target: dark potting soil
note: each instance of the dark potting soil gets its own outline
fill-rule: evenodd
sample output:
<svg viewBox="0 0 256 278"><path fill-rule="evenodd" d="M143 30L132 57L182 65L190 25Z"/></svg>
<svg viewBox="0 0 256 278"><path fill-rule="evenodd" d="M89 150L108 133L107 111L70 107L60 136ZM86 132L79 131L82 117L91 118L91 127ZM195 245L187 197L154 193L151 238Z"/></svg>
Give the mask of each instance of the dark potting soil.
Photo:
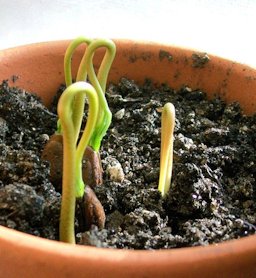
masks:
<svg viewBox="0 0 256 278"><path fill-rule="evenodd" d="M204 92L184 87L177 92L164 85L156 87L148 80L140 87L130 80L122 79L118 85L111 85L106 94L113 117L111 126L103 141L101 155L105 182L94 190L106 213L106 227L101 230L94 226L88 231L82 230L78 220L76 221L77 243L101 247L145 249L171 248L211 244L255 234L256 230L256 115L249 117L243 115L238 103L226 104L218 98L207 100ZM19 89L10 89L6 81L0 85L0 224L15 229L39 236L58 240L58 226L61 194L57 192L49 180L49 163L40 160L41 152L50 135L54 133L57 119L54 109L50 111L42 105L38 98ZM159 173L159 166L161 119L161 107L167 102L172 102L176 108L176 116L173 175L170 191L167 198L163 199L157 190Z"/></svg>

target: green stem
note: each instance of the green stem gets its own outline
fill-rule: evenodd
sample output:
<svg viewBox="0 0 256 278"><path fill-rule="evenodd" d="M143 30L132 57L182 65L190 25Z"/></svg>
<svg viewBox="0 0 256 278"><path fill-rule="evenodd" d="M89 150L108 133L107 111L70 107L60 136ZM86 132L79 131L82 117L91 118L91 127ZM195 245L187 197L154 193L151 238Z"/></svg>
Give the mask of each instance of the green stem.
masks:
<svg viewBox="0 0 256 278"><path fill-rule="evenodd" d="M84 37L79 37L73 41L67 49L64 61L64 69L65 73L66 85L68 86L72 84L71 63L72 56L75 50L80 44L85 43L87 44L87 48L80 63L79 68L77 74L76 81L85 81L87 78L87 73L88 73L90 81L95 88L98 94L100 105L100 109L98 115L97 125L93 134L90 144L96 152L100 147L102 139L110 125L112 119L112 115L107 103L105 96L105 94L107 79L113 60L115 56L116 50L115 44L111 40L103 39L99 39L91 40ZM82 95L76 97L74 101L74 107L73 116L72 116L76 130L76 137L78 138L82 120L85 97ZM97 49L102 47L106 48L106 51L100 66L97 77L96 76L93 65L93 58L94 54Z"/></svg>
<svg viewBox="0 0 256 278"><path fill-rule="evenodd" d="M95 47L106 47L106 52L102 62L98 71L97 77L100 84L103 92L105 93L106 89L107 80L109 72L116 54L116 47L113 41L111 40L103 39L105 40L100 39L102 40L97 40L97 44L95 44Z"/></svg>
<svg viewBox="0 0 256 278"><path fill-rule="evenodd" d="M84 43L88 46L91 42L92 40L82 36L73 40L68 47L65 54L64 61L64 70L66 86L67 87L72 84L72 69L71 65L72 61L72 57L74 53L78 46ZM76 78L76 81L86 81L86 72L83 72L83 75L84 79L81 79L77 80ZM84 53L82 60L83 62L85 55L85 54ZM79 76L78 73L77 76Z"/></svg>
<svg viewBox="0 0 256 278"><path fill-rule="evenodd" d="M173 135L175 123L175 107L170 103L166 103L163 108L162 115L161 126L161 142L160 165L160 173L158 189L161 193L163 197L164 197L169 190L171 181L172 174L173 156Z"/></svg>
<svg viewBox="0 0 256 278"><path fill-rule="evenodd" d="M86 44L87 47L90 44L92 40L85 37L81 36L72 41L68 47L65 54L64 61L64 71L65 77L66 87L70 86L72 83L72 68L71 66L72 62L72 58L75 51L81 44ZM73 101L74 103L73 102L74 107L72 116L75 128L76 136L78 140L81 125L83 116L85 97L83 94L80 94L75 97ZM76 81L86 81L87 76L87 72L85 70L81 73L79 74L80 69L82 64L84 61L86 51L85 51L79 67L76 79Z"/></svg>
<svg viewBox="0 0 256 278"><path fill-rule="evenodd" d="M105 96L105 94L107 79L111 66L115 56L116 50L115 44L110 40L103 39L99 39L91 42L88 47L87 52L85 58L86 63L85 64L87 68L89 79L93 86L96 90L98 94L100 106L100 111L99 109L97 124L94 132L91 139L90 144L96 152L100 147L102 139L104 136L111 123L112 118L112 114L108 106ZM106 47L106 52L98 72L97 78L93 66L93 57L96 50L102 47Z"/></svg>
<svg viewBox="0 0 256 278"><path fill-rule="evenodd" d="M82 177L82 156L81 154L88 144L90 138L96 123L96 116L98 112L98 98L95 89L89 84L85 82L76 82L68 87L63 93L58 104L58 112L62 128L63 136L63 151L64 155L63 160L63 174L62 197L60 221L60 240L66 242L75 243L74 225L75 215L75 208L76 196L83 196L84 188ZM81 94L86 95L89 100L89 109L86 127L79 145L78 149L76 149L77 140L76 135L76 128L72 118L74 97Z"/></svg>

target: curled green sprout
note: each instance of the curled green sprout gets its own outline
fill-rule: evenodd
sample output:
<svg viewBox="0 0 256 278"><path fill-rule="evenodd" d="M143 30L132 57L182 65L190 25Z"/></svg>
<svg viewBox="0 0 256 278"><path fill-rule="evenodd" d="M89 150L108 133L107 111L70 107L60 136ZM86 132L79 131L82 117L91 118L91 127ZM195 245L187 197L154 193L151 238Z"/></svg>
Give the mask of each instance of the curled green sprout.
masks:
<svg viewBox="0 0 256 278"><path fill-rule="evenodd" d="M85 54L85 64L87 69L89 80L93 86L96 90L99 98L99 108L97 124L94 132L91 139L90 144L95 151L99 151L102 139L105 135L111 123L112 118L112 114L110 110L106 99L105 94L107 79L113 60L115 56L116 50L115 44L110 40L103 39L99 39L91 42ZM96 76L93 65L93 57L96 50L101 47L105 47L106 51L105 55L99 69L97 76ZM83 72L79 69L78 73Z"/></svg>
<svg viewBox="0 0 256 278"><path fill-rule="evenodd" d="M76 198L84 196L84 187L85 187L82 176L82 161L85 150L89 142L96 124L99 105L97 92L88 82L79 81L67 87L60 98L58 105L58 111L63 137L63 147L64 151L63 164L63 174L62 197L60 223L60 240L66 242L75 243L74 227ZM77 127L74 122L72 117L73 115L73 109L74 97L87 96L89 104L88 119L82 136L78 144L77 139Z"/></svg>
<svg viewBox="0 0 256 278"><path fill-rule="evenodd" d="M172 175L173 157L173 135L175 123L175 106L171 103L166 103L163 108L162 112L161 123L161 141L160 164L160 173L158 189L164 198L168 192L170 188L171 179Z"/></svg>
<svg viewBox="0 0 256 278"><path fill-rule="evenodd" d="M88 38L81 36L72 41L68 47L65 54L64 61L64 71L66 87L70 86L72 83L72 58L75 51L80 45L85 44L87 47L91 42L93 40ZM74 124L76 131L76 135L77 139L78 139L83 116L84 107L85 99L85 94L76 95L73 101L73 111L72 116ZM75 82L76 81L86 81L87 77L86 72L85 72L81 75L77 74ZM80 68L83 61L84 63L84 59L85 53L84 53L80 66Z"/></svg>
<svg viewBox="0 0 256 278"><path fill-rule="evenodd" d="M105 97L105 93L108 74L115 56L116 50L115 44L111 40L105 39L97 39L93 40L83 37L77 37L69 46L66 52L64 60L64 66L66 85L67 87L72 84L71 61L74 52L79 45L85 43L87 46L79 67L77 74L76 81L87 81L87 74L89 80L97 92L99 100L99 109L97 117L97 125L94 131L89 145L96 151L99 151L102 139L104 136L111 123L112 117L111 111L110 111ZM85 100L85 96L77 96L74 100L73 107L74 105L72 117L76 128L76 135L78 138L83 114L83 109ZM94 70L93 61L94 54L98 48L106 48L106 51L98 71L97 76Z"/></svg>

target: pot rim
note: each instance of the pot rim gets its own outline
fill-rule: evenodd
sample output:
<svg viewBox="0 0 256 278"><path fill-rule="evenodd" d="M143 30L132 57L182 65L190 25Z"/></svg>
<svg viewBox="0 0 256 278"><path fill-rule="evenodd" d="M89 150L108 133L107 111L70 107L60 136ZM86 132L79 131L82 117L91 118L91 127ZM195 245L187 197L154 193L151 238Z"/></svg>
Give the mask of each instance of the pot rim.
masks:
<svg viewBox="0 0 256 278"><path fill-rule="evenodd" d="M54 273L68 273L66 277L122 277L124 272L129 277L160 277L171 277L188 277L187 273L194 277L215 277L216 272L228 278L231 272L234 278L242 273L255 273L256 235L245 238L225 242L215 245L191 247L176 249L146 251L148 250L126 250L108 249L86 246L73 245L37 237L12 230L4 227L0 227L0 245L4 253L1 257L1 264L6 265L5 261L9 262L8 253L12 260L15 254L15 263L22 268L23 263L17 262L17 257L21 261L29 259L33 266L25 264L26 268L19 271L18 278L22 273L26 277L27 269L32 269L32 273L37 273L38 268L45 271L45 273L38 274L38 277L56 277ZM82 274L86 266L86 271L84 275ZM22 254L21 259L19 254Z"/></svg>
<svg viewBox="0 0 256 278"><path fill-rule="evenodd" d="M255 255L256 249L256 235L252 235L242 238L229 240L221 243L206 245L208 246L197 246L169 249L147 250L141 250L102 248L91 246L85 246L74 244L74 245L58 241L35 236L5 227L0 225L0 240L12 245L16 245L19 247L25 247L30 250L30 252L36 251L37 252L46 252L50 249L54 254L63 256L67 253L71 254L77 258L83 258L87 257L91 259L93 257L98 260L100 257L105 258L108 256L108 261L114 260L115 261L119 259L122 260L127 257L137 259L140 254L149 258L146 259L151 259L157 255L159 260L160 260L167 256L175 257L175 261L182 263L185 254L191 256L191 261L196 261L204 256L206 260L210 260L218 254L222 256L228 254L232 255L234 253L248 254L253 252ZM133 263L141 263L136 260ZM116 255L113 258L112 254Z"/></svg>
<svg viewBox="0 0 256 278"><path fill-rule="evenodd" d="M108 81L119 82L118 68L127 65L127 69L124 69L123 74L132 79L131 71L133 70L138 78L137 82L141 84L145 79L145 75L138 69L142 66L145 70L145 65L149 62L155 65L159 64L159 60L165 66L152 73L152 69L148 69L146 77L153 80L159 80L155 83L168 83L173 89L178 89L182 86L187 85L182 82L184 75L187 76L187 82L192 88L207 91L208 96L211 97L218 95L227 102L238 101L246 114L253 114L256 109L256 94L250 94L255 87L256 77L256 69L250 66L209 53L190 48L181 47L165 43L160 43L151 41L122 39L113 39L117 47L117 52L116 56L121 60L120 64L115 58ZM21 87L29 91L33 91L40 92L45 90L44 79L51 75L56 76L56 72L42 72L40 67L44 68L46 62L42 62L42 57L51 62L52 53L56 53L59 57L63 57L66 49L71 40L57 40L55 41L41 42L0 50L0 59L1 63L0 72L0 76L5 76L5 79L9 79L9 85ZM17 73L21 70L19 67L19 61L25 58L27 63L41 60L42 64L32 70L41 75L36 83L30 79L27 72L20 80L12 81L13 73L8 63L9 57L18 60L17 67ZM194 64L193 55L206 55L210 58L208 63L198 66ZM55 83L53 77L49 77L54 84L50 89L56 91L59 85L64 79L63 71L59 71ZM82 46L75 54L74 61L83 51ZM236 88L241 87L241 83L246 85L242 93ZM50 104L50 99L46 97L43 102ZM247 95L247 101L244 102L243 94ZM209 74L213 80L209 85ZM218 72L218 77L211 73ZM184 65L178 65L180 60ZM39 58L36 56L42 51ZM160 57L161 50L164 55ZM163 69L168 68L168 73ZM178 68L175 73L173 68ZM133 55L133 53L138 53L138 55ZM187 72L182 73L183 69ZM47 51L51 51L50 55ZM233 92L231 96L229 92Z"/></svg>

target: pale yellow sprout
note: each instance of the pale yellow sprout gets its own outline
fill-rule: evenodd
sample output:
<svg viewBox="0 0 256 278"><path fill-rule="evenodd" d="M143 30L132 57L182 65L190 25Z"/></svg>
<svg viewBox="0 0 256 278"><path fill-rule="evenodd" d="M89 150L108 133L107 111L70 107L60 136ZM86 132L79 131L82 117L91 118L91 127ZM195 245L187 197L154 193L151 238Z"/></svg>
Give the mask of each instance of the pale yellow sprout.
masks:
<svg viewBox="0 0 256 278"><path fill-rule="evenodd" d="M161 193L163 197L166 195L170 188L172 174L173 160L173 137L175 122L175 106L171 103L166 103L163 108L162 112L161 123L161 142L160 165L160 173L158 189Z"/></svg>

